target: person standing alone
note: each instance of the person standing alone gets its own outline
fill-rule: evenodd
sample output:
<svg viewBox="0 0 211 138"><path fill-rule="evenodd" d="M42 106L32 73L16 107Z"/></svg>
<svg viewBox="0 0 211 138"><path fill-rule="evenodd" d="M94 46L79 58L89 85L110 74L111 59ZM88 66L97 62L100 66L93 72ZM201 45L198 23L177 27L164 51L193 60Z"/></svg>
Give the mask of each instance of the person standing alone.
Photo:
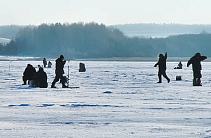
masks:
<svg viewBox="0 0 211 138"><path fill-rule="evenodd" d="M170 80L166 74L166 65L167 53L166 51L165 56L162 55L164 54L159 54L159 58L158 62L153 66L156 67L157 67L158 64L159 68L158 75L159 80L158 83L162 83L162 76L161 78L162 74L164 78L165 77L167 80L169 84Z"/></svg>
<svg viewBox="0 0 211 138"><path fill-rule="evenodd" d="M62 88L67 88L67 86L65 84L66 81L64 75L63 77L64 71L63 69L66 62L64 59L64 57L65 56L61 55L60 56L56 61L56 65L55 74L56 74L55 78L52 83L51 86L51 88L56 88L55 85L55 83L59 81L60 80L62 84Z"/></svg>
<svg viewBox="0 0 211 138"><path fill-rule="evenodd" d="M201 81L201 76L202 78L201 72L202 68L201 65L201 61L205 60L206 59L208 58L205 56L201 56L201 55L200 53L196 53L193 57L191 57L187 64L187 66L188 68L190 64L192 64L193 76L194 77L193 80L193 86L202 86Z"/></svg>
<svg viewBox="0 0 211 138"><path fill-rule="evenodd" d="M46 58L43 58L43 63L45 69L47 64Z"/></svg>

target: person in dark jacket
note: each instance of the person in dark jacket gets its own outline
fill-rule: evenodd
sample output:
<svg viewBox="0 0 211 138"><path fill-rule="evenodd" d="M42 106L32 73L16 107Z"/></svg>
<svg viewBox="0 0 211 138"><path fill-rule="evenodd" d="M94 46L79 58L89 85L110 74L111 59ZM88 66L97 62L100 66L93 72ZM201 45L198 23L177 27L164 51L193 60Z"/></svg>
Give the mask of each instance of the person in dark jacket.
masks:
<svg viewBox="0 0 211 138"><path fill-rule="evenodd" d="M23 85L26 85L27 79L29 81L30 80L34 80L35 75L36 71L34 67L30 64L27 64L27 66L24 71L23 74L23 78L22 76L23 82L22 86Z"/></svg>
<svg viewBox="0 0 211 138"><path fill-rule="evenodd" d="M43 58L43 64L44 68L46 68L47 62L46 58Z"/></svg>
<svg viewBox="0 0 211 138"><path fill-rule="evenodd" d="M45 73L42 67L40 67L38 71L38 72L35 73L35 87L46 88L48 87L47 79L47 75L46 72Z"/></svg>
<svg viewBox="0 0 211 138"><path fill-rule="evenodd" d="M66 80L64 76L63 77L64 71L63 69L66 62L65 59L63 62L64 56L62 55L60 55L60 59L59 57L56 61L56 66L55 73L56 75L54 80L53 81L51 85L51 88L56 88L55 85L55 83L59 81L60 80L62 84L62 88L66 88L67 86L65 84Z"/></svg>
<svg viewBox="0 0 211 138"><path fill-rule="evenodd" d="M202 76L201 73L202 68L201 65L201 61L205 60L207 57L205 56L201 56L201 55L200 53L196 53L193 57L192 56L188 62L187 61L187 66L188 68L190 64L192 64L193 76L194 77L193 82L193 86L202 86L201 81L202 80L200 80Z"/></svg>
<svg viewBox="0 0 211 138"><path fill-rule="evenodd" d="M51 68L52 64L50 60L48 63L48 68Z"/></svg>
<svg viewBox="0 0 211 138"><path fill-rule="evenodd" d="M156 67L157 67L158 64L159 68L158 75L159 80L158 83L162 83L162 77L161 79L162 74L164 78L165 77L167 80L169 84L170 80L166 74L166 65L167 53L166 51L165 56L162 55L164 54L159 54L159 58L158 62L153 66Z"/></svg>

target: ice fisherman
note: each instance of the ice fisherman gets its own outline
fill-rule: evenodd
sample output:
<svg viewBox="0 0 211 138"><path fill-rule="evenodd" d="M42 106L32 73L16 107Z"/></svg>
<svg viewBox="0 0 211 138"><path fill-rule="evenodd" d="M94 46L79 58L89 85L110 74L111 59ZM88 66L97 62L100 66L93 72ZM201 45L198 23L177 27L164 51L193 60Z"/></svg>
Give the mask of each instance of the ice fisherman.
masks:
<svg viewBox="0 0 211 138"><path fill-rule="evenodd" d="M46 68L47 62L46 58L43 58L43 64L44 68Z"/></svg>
<svg viewBox="0 0 211 138"><path fill-rule="evenodd" d="M35 87L46 88L48 87L47 79L47 75L46 72L45 73L42 67L40 67L38 71L38 72L35 73Z"/></svg>
<svg viewBox="0 0 211 138"><path fill-rule="evenodd" d="M48 63L48 68L51 68L52 64L50 60Z"/></svg>
<svg viewBox="0 0 211 138"><path fill-rule="evenodd" d="M182 65L181 60L178 64L178 66L173 69L182 69Z"/></svg>
<svg viewBox="0 0 211 138"><path fill-rule="evenodd" d="M23 82L22 86L23 85L26 85L27 80L30 81L30 80L34 80L35 75L36 71L34 67L30 64L27 64L27 66L24 71L23 74L23 78L22 76Z"/></svg>
<svg viewBox="0 0 211 138"><path fill-rule="evenodd" d="M156 67L157 67L157 64L159 66L158 75L159 81L156 83L162 83L162 77L160 76L164 75L162 76L167 79L167 80L169 84L170 80L166 74L166 65L167 53L166 51L165 56L162 55L164 54L159 54L159 58L158 62L153 66Z"/></svg>
<svg viewBox="0 0 211 138"><path fill-rule="evenodd" d="M64 70L63 69L66 62L64 59L64 57L65 56L61 55L60 56L56 61L56 65L55 74L56 74L55 78L52 83L51 86L51 88L56 88L55 85L55 83L59 81L60 80L62 84L62 88L67 88L66 84L65 86L66 81L66 77L63 76L64 72Z"/></svg>
<svg viewBox="0 0 211 138"><path fill-rule="evenodd" d="M201 61L205 60L206 59L208 58L205 56L201 56L201 55L200 53L196 53L193 57L192 56L188 62L187 61L187 66L188 68L190 64L192 64L193 76L193 86L202 86L201 81L201 76L202 78L201 72L202 68L201 65Z"/></svg>

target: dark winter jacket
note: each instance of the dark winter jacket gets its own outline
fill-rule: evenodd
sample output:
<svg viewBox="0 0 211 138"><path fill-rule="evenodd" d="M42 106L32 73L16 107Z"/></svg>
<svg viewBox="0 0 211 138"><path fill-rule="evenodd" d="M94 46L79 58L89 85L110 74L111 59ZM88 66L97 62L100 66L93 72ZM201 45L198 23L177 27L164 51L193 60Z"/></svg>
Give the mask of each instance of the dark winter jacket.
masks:
<svg viewBox="0 0 211 138"><path fill-rule="evenodd" d="M34 67L30 64L28 64L23 73L23 76L29 80L34 80L34 78L36 71Z"/></svg>
<svg viewBox="0 0 211 138"><path fill-rule="evenodd" d="M63 69L66 62L67 61L64 61L60 58L59 57L56 61L56 70L55 71L56 75L62 76L64 74L64 70Z"/></svg>
<svg viewBox="0 0 211 138"><path fill-rule="evenodd" d="M155 64L155 68L158 64L159 67L159 70L166 70L166 64L167 54L166 52L164 57L161 53L159 56L159 59L157 63Z"/></svg>
<svg viewBox="0 0 211 138"><path fill-rule="evenodd" d="M201 61L205 60L207 57L205 56L201 56L200 53L196 53L188 62L187 64L187 68L191 63L192 65L192 69L194 72L198 72L198 71L202 70L201 63Z"/></svg>
<svg viewBox="0 0 211 138"><path fill-rule="evenodd" d="M43 68L39 68L39 70L40 71L36 72L35 77L35 85L36 87L47 88L48 87L47 80L47 75L44 71Z"/></svg>

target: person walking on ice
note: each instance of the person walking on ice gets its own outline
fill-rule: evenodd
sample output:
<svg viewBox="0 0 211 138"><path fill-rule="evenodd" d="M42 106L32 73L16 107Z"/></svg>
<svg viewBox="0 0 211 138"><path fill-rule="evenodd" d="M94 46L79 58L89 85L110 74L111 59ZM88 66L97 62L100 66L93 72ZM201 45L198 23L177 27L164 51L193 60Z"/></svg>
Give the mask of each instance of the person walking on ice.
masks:
<svg viewBox="0 0 211 138"><path fill-rule="evenodd" d="M189 67L190 64L192 64L193 76L194 77L193 80L193 86L202 86L201 81L202 80L200 80L202 76L201 73L202 68L201 65L201 61L205 60L206 59L208 58L205 56L201 56L201 54L199 53L197 53L192 57L190 59L187 63L187 67Z"/></svg>
<svg viewBox="0 0 211 138"><path fill-rule="evenodd" d="M56 74L55 78L52 83L51 86L51 88L56 88L55 85L55 83L59 81L60 80L62 84L62 88L66 88L69 87L65 85L66 79L64 78L67 78L63 76L64 72L64 70L63 69L66 62L64 59L64 57L65 56L61 55L60 56L56 61L56 65L55 74Z"/></svg>
<svg viewBox="0 0 211 138"><path fill-rule="evenodd" d="M159 54L159 58L158 62L153 66L156 67L157 67L157 64L159 66L158 75L159 81L156 83L162 83L162 77L160 76L164 75L162 76L167 79L167 80L169 84L170 80L166 74L166 65L167 53L166 51L165 56L162 55L164 54Z"/></svg>

